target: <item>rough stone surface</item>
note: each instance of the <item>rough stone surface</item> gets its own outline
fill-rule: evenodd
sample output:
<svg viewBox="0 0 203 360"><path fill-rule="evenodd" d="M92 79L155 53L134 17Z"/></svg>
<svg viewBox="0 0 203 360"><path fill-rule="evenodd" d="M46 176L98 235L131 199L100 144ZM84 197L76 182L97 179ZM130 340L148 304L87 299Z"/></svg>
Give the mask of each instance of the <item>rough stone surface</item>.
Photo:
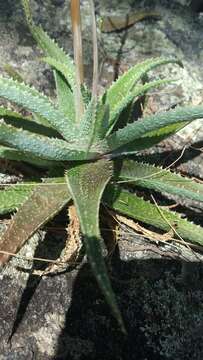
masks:
<svg viewBox="0 0 203 360"><path fill-rule="evenodd" d="M175 253L171 247L152 244L131 232L128 228L124 228L119 247L113 256L110 268L113 285L124 319L128 333L127 337L121 333L98 289L87 265L83 264L73 271L59 276L39 278L31 274L32 268L38 268L39 264L17 259L13 259L0 275L1 290L0 295L0 360L22 360L26 359L49 360L118 359L163 360L201 360L203 356L203 293L202 280L203 270L198 258L190 253L185 254L190 264L181 262L177 257L183 248L177 246ZM122 14L141 7L154 8L154 3L162 18L158 21L147 20L136 24L126 32L100 35L100 60L103 64L100 76L101 91L104 86L112 81L115 69L112 65L124 40L120 61L120 73L137 62L153 56L177 56L183 61L184 69L174 66L168 66L152 73L150 77L162 76L178 79L176 84L154 92L149 99L149 106L152 111L168 108L177 103L202 103L203 91L203 74L202 70L203 52L202 32L203 28L203 16L191 12L187 7L188 1L132 1L103 0L96 3L97 12L101 14L114 13ZM4 65L9 63L25 77L26 81L53 97L55 93L53 79L49 68L38 61L40 53L30 35L23 19L20 3L14 0L0 1L0 72L5 74ZM35 20L39 23L72 54L69 14L66 1L31 0ZM178 157L184 144L196 143L195 147L202 147L202 129L198 121L181 134L159 146L156 162L165 164ZM49 239L42 233L37 233L21 250L20 255L46 257L50 256L50 249L57 253L58 249L63 246L63 241L51 235ZM189 147L177 167L182 171L203 178L202 161L202 152ZM88 1L83 1L83 14L86 74L91 71L91 32ZM12 175L13 168L6 167L1 163L1 181L12 181L19 173ZM202 218L199 208L194 208L190 215L192 219L201 222ZM165 255L169 250L175 255L170 258Z"/></svg>

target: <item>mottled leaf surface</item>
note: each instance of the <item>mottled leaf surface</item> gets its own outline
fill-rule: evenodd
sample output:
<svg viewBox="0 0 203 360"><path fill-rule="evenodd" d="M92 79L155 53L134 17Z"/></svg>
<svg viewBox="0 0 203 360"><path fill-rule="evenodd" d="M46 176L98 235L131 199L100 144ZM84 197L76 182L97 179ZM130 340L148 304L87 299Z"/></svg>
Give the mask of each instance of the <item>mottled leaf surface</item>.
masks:
<svg viewBox="0 0 203 360"><path fill-rule="evenodd" d="M71 198L66 185L52 183L46 184L45 183L37 186L27 197L17 212L14 216L6 230L1 236L0 241L0 250L13 253L16 253L31 236L42 226L63 208L68 202ZM0 263L3 264L8 261L9 255L4 254L0 254Z"/></svg>
<svg viewBox="0 0 203 360"><path fill-rule="evenodd" d="M178 122L178 123L167 126L161 129L161 131L158 130L157 132L151 133L147 136L140 137L140 138L126 145L126 144L117 149L112 152L112 157L116 157L120 155L130 156L130 155L138 153L140 150L144 150L156 145L165 139L171 136L180 130L188 124L189 123L182 122Z"/></svg>
<svg viewBox="0 0 203 360"><path fill-rule="evenodd" d="M1 144L8 146L15 147L16 149L40 158L40 159L57 161L74 160L85 160L88 158L93 158L98 154L94 153L90 153L86 154L86 143L81 141L78 143L74 143L74 142L70 144L62 140L45 137L41 135L37 135L27 131L15 128L9 125L4 124L0 124L0 140Z"/></svg>
<svg viewBox="0 0 203 360"><path fill-rule="evenodd" d="M107 134L109 134L113 128L123 110L127 108L129 104L130 104L136 99L137 99L145 94L149 91L160 86L168 84L172 82L172 80L160 79L162 80L158 80L146 83L147 84L135 86L132 91L128 92L125 97L124 96L120 102L118 101L116 102L116 106L111 110L110 115L109 121L108 130ZM125 118L125 120L125 125L127 122Z"/></svg>
<svg viewBox="0 0 203 360"><path fill-rule="evenodd" d="M182 197L203 202L203 184L195 182L194 180L188 178L172 172L168 170L164 170L163 168L147 164L129 160L123 161L121 170L119 174L120 179L125 180L129 185L132 184L146 188L155 190L161 192L165 192L171 194L177 195Z"/></svg>
<svg viewBox="0 0 203 360"><path fill-rule="evenodd" d="M52 128L49 127L41 124L37 122L33 119L31 117L27 117L23 116L19 113L14 111L12 111L3 107L0 107L0 117L2 117L3 118L5 123L13 126L19 128L30 131L34 133L52 137L60 137L59 133Z"/></svg>
<svg viewBox="0 0 203 360"><path fill-rule="evenodd" d="M64 77L71 88L71 89L73 93L76 87L75 82L75 78L74 78L72 73L69 68L68 68L66 63L60 62L60 60L52 57L45 57L41 59L48 64L53 67L53 69L57 70Z"/></svg>
<svg viewBox="0 0 203 360"><path fill-rule="evenodd" d="M40 159L30 154L27 154L21 151L19 151L15 149L0 145L0 158L3 159L16 161L21 162L26 162L30 164L34 165L38 167L44 168L59 167L63 167L63 163L58 162L56 163L55 161L47 160Z"/></svg>
<svg viewBox="0 0 203 360"><path fill-rule="evenodd" d="M107 138L108 144L112 152L119 149L124 146L134 142L136 148L136 141L142 137L159 136L163 133L165 128L171 125L178 124L187 123L200 118L203 118L203 106L194 106L178 107L175 109L165 112L149 116L129 124L115 132Z"/></svg>
<svg viewBox="0 0 203 360"><path fill-rule="evenodd" d="M72 124L75 124L75 107L73 93L65 78L61 73L56 70L54 72L56 87L57 96L58 104L60 110L67 118L71 120Z"/></svg>
<svg viewBox="0 0 203 360"><path fill-rule="evenodd" d="M6 214L15 210L22 204L37 184L20 184L16 185L12 185L3 190L0 191L0 213L1 215Z"/></svg>
<svg viewBox="0 0 203 360"><path fill-rule="evenodd" d="M86 145L87 151L88 151L94 140L95 131L96 121L97 104L95 99L93 98L89 103L85 112L81 120L80 131L80 138L82 139L86 139Z"/></svg>
<svg viewBox="0 0 203 360"><path fill-rule="evenodd" d="M136 195L124 190L120 187L111 185L107 187L102 200L103 200L105 204L117 211L125 215L142 222L157 227L155 228L161 229L167 232L171 230L170 225L174 227L177 233L184 239L196 244L203 245L203 228L190 222L186 220L181 218L180 215L174 212L161 208L161 213L155 205L141 198Z"/></svg>
<svg viewBox="0 0 203 360"><path fill-rule="evenodd" d="M56 108L54 106L46 96L41 94L36 90L22 83L19 83L11 79L4 78L0 77L0 97L2 97L17 104L22 106L32 112L38 114L48 120L53 127L67 140L73 139L74 135L71 128L71 121L62 113Z"/></svg>
<svg viewBox="0 0 203 360"><path fill-rule="evenodd" d="M33 21L29 4L29 0L21 0L24 10L28 25L29 25L30 30L38 45L43 51L46 56L52 58L57 61L58 61L66 66L64 76L66 76L67 72L72 76L69 78L74 80L72 82L70 79L70 85L73 86L75 85L75 67L72 60L69 55L65 53L63 49L59 47L57 43L52 39L49 36L40 26L36 26Z"/></svg>
<svg viewBox="0 0 203 360"><path fill-rule="evenodd" d="M120 101L121 102L137 83L140 80L151 70L161 65L172 63L176 63L180 65L180 62L176 59L169 59L158 57L160 58L155 58L149 59L132 67L126 72L117 79L106 92L106 100L110 107L110 111L114 111Z"/></svg>
<svg viewBox="0 0 203 360"><path fill-rule="evenodd" d="M104 190L112 175L112 164L104 159L96 162L87 164L82 164L74 167L67 171L66 177L67 179L68 187L74 202L80 222L82 233L83 233L86 247L86 252L95 276L106 299L113 311L120 324L122 324L122 320L115 299L106 268L104 260L102 256L101 243L101 237L99 227L99 213L100 201Z"/></svg>

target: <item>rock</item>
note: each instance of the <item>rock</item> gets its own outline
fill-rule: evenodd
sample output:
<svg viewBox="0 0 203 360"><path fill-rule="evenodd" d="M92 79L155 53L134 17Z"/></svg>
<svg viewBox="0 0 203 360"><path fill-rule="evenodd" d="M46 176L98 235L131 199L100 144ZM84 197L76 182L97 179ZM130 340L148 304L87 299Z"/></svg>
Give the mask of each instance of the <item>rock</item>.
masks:
<svg viewBox="0 0 203 360"><path fill-rule="evenodd" d="M53 3L54 5L59 6L64 5L65 0L54 0Z"/></svg>
<svg viewBox="0 0 203 360"><path fill-rule="evenodd" d="M203 10L203 5L202 0L191 0L191 4L190 5L193 10L197 12L202 12Z"/></svg>

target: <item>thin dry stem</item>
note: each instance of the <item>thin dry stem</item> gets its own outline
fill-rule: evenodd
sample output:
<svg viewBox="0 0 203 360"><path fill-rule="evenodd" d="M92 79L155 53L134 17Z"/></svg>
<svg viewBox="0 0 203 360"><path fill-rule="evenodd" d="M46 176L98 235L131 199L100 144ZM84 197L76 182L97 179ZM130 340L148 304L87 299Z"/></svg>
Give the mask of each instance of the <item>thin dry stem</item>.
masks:
<svg viewBox="0 0 203 360"><path fill-rule="evenodd" d="M93 72L92 91L92 96L96 98L97 97L98 81L98 52L97 33L97 27L96 23L95 12L94 1L92 0L90 0L91 13L92 19L92 32L93 50Z"/></svg>
<svg viewBox="0 0 203 360"><path fill-rule="evenodd" d="M78 0L71 0L71 15L72 25L73 39L74 55L74 59L76 67L76 81L75 102L76 116L76 120L78 123L81 119L84 109L83 101L81 91L81 86L84 80L83 60L82 45L81 26L80 5L80 1Z"/></svg>
<svg viewBox="0 0 203 360"><path fill-rule="evenodd" d="M180 235L177 231L175 227L174 227L163 213L161 209L155 199L153 195L151 193L151 197L156 207L160 214L163 218L165 221L173 231L174 233L178 238L180 243L185 246L188 250L190 250L195 257L199 260L199 258L197 254L193 251L191 247Z"/></svg>

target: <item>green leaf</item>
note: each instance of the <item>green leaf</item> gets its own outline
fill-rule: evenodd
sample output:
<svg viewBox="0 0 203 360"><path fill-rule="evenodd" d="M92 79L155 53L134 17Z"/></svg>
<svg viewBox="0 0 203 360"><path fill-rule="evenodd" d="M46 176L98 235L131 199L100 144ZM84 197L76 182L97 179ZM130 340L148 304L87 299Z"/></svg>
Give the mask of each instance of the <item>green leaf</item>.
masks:
<svg viewBox="0 0 203 360"><path fill-rule="evenodd" d="M44 125L42 125L33 121L31 117L25 117L18 113L10 110L3 107L0 107L0 117L2 117L3 118L5 123L13 126L19 128L30 131L34 133L52 137L58 137L60 136L57 131L51 128Z"/></svg>
<svg viewBox="0 0 203 360"><path fill-rule="evenodd" d="M48 120L36 113L32 113L32 117L34 121L38 124L42 125L51 129L55 131L56 131L52 125L48 122Z"/></svg>
<svg viewBox="0 0 203 360"><path fill-rule="evenodd" d="M112 111L110 112L109 127L107 134L110 134L119 117L124 109L129 105L137 98L137 99L145 94L149 91L157 87L168 84L173 82L175 80L171 80L161 79L163 80L158 80L147 83L143 85L136 86L133 90L127 93L125 97L124 96L120 102L116 101L116 105ZM127 124L128 120L129 119L125 119L125 125Z"/></svg>
<svg viewBox="0 0 203 360"><path fill-rule="evenodd" d="M57 59L49 57L45 57L40 59L45 62L51 66L52 66L54 70L58 71L66 80L69 86L71 87L72 91L74 91L76 86L75 83L75 79L74 79L72 74L70 70L68 68L66 63L61 62Z"/></svg>
<svg viewBox="0 0 203 360"><path fill-rule="evenodd" d="M106 100L110 107L110 111L113 112L117 106L117 103L120 103L133 88L137 83L140 80L151 70L161 65L172 63L176 63L180 65L182 64L176 59L156 58L152 58L154 59L149 59L141 63L137 64L131 68L117 79L106 92Z"/></svg>
<svg viewBox="0 0 203 360"><path fill-rule="evenodd" d="M3 146L0 145L0 158L10 160L22 162L22 161L33 165L42 168L61 167L63 167L63 164L64 163L47 160L40 159L33 156L29 154L25 154L24 152L19 151L12 148L7 147Z"/></svg>
<svg viewBox="0 0 203 360"><path fill-rule="evenodd" d="M51 39L45 31L40 27L35 25L33 22L29 4L29 0L21 0L29 27L32 34L38 45L43 51L45 54L45 56L49 57L63 64L64 64L63 75L66 76L66 73L69 73L69 80L71 87L75 87L75 67L72 60L69 56L69 55L64 52L53 39Z"/></svg>
<svg viewBox="0 0 203 360"><path fill-rule="evenodd" d="M170 128L167 127L176 124L182 126L183 123L187 124L192 121L203 117L203 106L195 106L179 107L166 112L161 113L149 116L127 125L122 129L120 129L108 137L106 139L110 149L113 153L116 149L119 152L125 151L125 146L131 143L135 144L134 149L136 149L136 143L138 140L139 148L140 150L140 137L155 137L160 136L164 134L165 130L170 132Z"/></svg>
<svg viewBox="0 0 203 360"><path fill-rule="evenodd" d="M56 70L54 73L56 86L58 105L60 110L67 118L71 120L72 124L75 124L75 107L73 94L71 89L63 75Z"/></svg>
<svg viewBox="0 0 203 360"><path fill-rule="evenodd" d="M57 109L54 106L47 97L41 94L36 90L24 84L17 82L13 80L0 77L0 96L14 102L19 105L21 105L30 111L38 114L43 117L47 119L52 126L67 140L72 140L73 136L75 136L71 130L71 121L67 118Z"/></svg>
<svg viewBox="0 0 203 360"><path fill-rule="evenodd" d="M82 139L86 139L86 145L87 151L89 150L94 140L95 132L96 120L97 106L96 99L92 98L92 99L87 106L87 108L85 111L81 120L80 129L80 136L78 136Z"/></svg>
<svg viewBox="0 0 203 360"><path fill-rule="evenodd" d="M92 98L92 94L90 90L88 88L84 82L81 86L81 90L83 101L86 108L87 106L91 100Z"/></svg>
<svg viewBox="0 0 203 360"><path fill-rule="evenodd" d="M116 157L122 155L128 156L134 154L136 154L138 151L147 149L159 143L170 136L174 134L180 130L188 124L184 122L178 122L180 123L173 124L165 127L161 129L161 131L154 132L154 135L150 134L149 136L145 136L141 137L135 141L121 147L113 152L113 157Z"/></svg>
<svg viewBox="0 0 203 360"><path fill-rule="evenodd" d="M109 118L109 107L107 104L103 103L98 103L97 108L96 119L95 123L95 127L94 140L97 141L104 139L106 135L108 130Z"/></svg>
<svg viewBox="0 0 203 360"><path fill-rule="evenodd" d="M41 227L55 215L69 202L71 198L68 191L66 183L65 185L50 183L48 184L41 184L35 187L35 189L29 194L27 198L24 202L11 221L8 227L1 237L0 242L0 250L11 253L16 253L31 236ZM0 263L3 264L7 262L10 256L6 254L0 254Z"/></svg>
<svg viewBox="0 0 203 360"><path fill-rule="evenodd" d="M101 245L100 241L101 237L99 229L99 211L101 196L106 186L112 175L112 164L104 159L93 163L83 164L73 167L67 171L66 175L68 187L74 202L76 208L85 242L87 255L92 267L95 276L106 299L119 323L123 326L121 316L117 306L114 294L110 282L104 261L102 255Z"/></svg>
<svg viewBox="0 0 203 360"><path fill-rule="evenodd" d="M41 135L36 135L24 130L17 129L9 125L0 124L0 143L3 145L13 147L18 150L23 151L26 155L30 154L35 157L46 160L62 161L75 160L85 160L97 157L99 155L95 152L86 153L86 142L82 143L82 139L79 143L72 143L70 144L62 140L45 137Z"/></svg>
<svg viewBox="0 0 203 360"><path fill-rule="evenodd" d="M120 187L111 185L113 186L108 186L106 190L102 199L106 205L123 214L137 220L163 230L167 232L171 230L171 225L175 228L177 233L185 240L198 244L203 245L203 229L199 226L189 222L186 220L181 218L177 213L166 210L161 208L161 213L155 205L149 202L144 200L136 195L124 190Z"/></svg>
<svg viewBox="0 0 203 360"><path fill-rule="evenodd" d="M1 215L6 214L15 210L22 204L31 192L36 185L37 184L30 184L20 183L16 185L12 185L7 188L3 190L0 190L0 213Z"/></svg>
<svg viewBox="0 0 203 360"><path fill-rule="evenodd" d="M193 180L171 172L162 168L147 164L129 160L127 160L122 162L122 167L119 174L119 179L126 181L129 185L132 184L146 188L155 190L159 192L165 192L176 195L186 198L203 202L203 184L198 183Z"/></svg>

